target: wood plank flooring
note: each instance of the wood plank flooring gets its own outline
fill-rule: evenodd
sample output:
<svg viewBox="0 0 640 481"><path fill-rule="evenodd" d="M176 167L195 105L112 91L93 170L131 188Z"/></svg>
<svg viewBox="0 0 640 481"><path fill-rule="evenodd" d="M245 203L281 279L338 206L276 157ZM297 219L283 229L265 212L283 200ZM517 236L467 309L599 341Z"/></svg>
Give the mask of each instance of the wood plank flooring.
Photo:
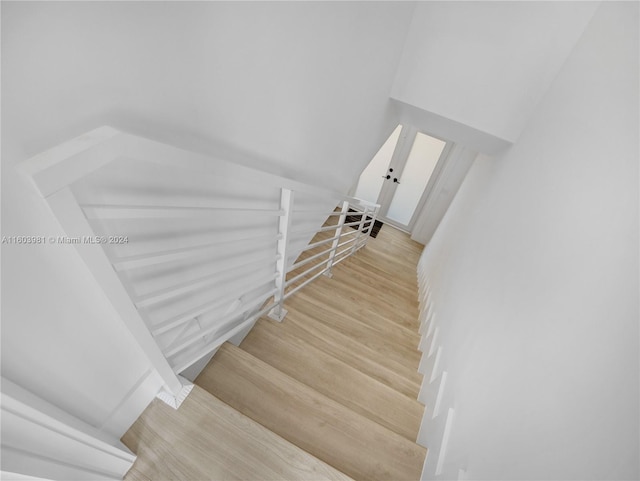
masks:
<svg viewBox="0 0 640 481"><path fill-rule="evenodd" d="M263 362L241 349L227 343L217 353L212 361L197 379L198 385L211 392L215 392L219 398L239 411L323 461L355 479L362 480L381 481L418 479L424 459L424 448L370 420Z"/></svg>
<svg viewBox="0 0 640 481"><path fill-rule="evenodd" d="M242 343L242 349L286 374L347 407L355 412L365 416L412 441L416 440L419 425L424 407L416 400L412 399L341 361L273 324L262 319Z"/></svg>
<svg viewBox="0 0 640 481"><path fill-rule="evenodd" d="M396 481L419 479L426 451L415 442L424 407L416 399L422 378L417 369L420 357L416 269L422 246L410 240L409 236L385 225L376 239L370 238L366 247L333 268L333 278L321 277L289 298L284 304L289 313L281 323L265 318L261 319L239 347L224 344L196 380L197 387L177 412L157 402L153 403L122 440L140 457L126 478L130 481L171 479L190 480L249 479L342 479ZM332 233L320 233L311 242L330 237ZM307 252L297 260L307 258L315 252ZM204 428L213 439L200 432ZM288 276L293 277L310 265ZM236 421L240 427L231 428Z"/></svg>
<svg viewBox="0 0 640 481"><path fill-rule="evenodd" d="M349 477L329 466L245 416L202 389L196 386L177 411L155 399L121 440L139 457L125 478L128 481L155 481L168 480L193 481L216 480L324 480L347 481Z"/></svg>
<svg viewBox="0 0 640 481"><path fill-rule="evenodd" d="M289 305L289 315L284 323L279 325L283 332L291 332L299 338L338 359L413 399L417 399L421 381L421 376L417 371L398 362L392 361L386 358L380 359L380 353L331 328L317 321L312 317L294 309Z"/></svg>
<svg viewBox="0 0 640 481"><path fill-rule="evenodd" d="M289 315L280 323L262 318L238 348L228 345L221 349L195 382L243 413L356 480L418 480L426 451L415 442L424 407L416 399L422 377L417 371L420 359L416 267L423 246L411 241L406 234L385 225L376 239L369 239L368 245L354 256L333 267L333 278L321 277L308 287L299 291L284 303ZM317 234L312 243L330 237L330 233ZM314 255L314 251L303 254L298 260Z"/></svg>

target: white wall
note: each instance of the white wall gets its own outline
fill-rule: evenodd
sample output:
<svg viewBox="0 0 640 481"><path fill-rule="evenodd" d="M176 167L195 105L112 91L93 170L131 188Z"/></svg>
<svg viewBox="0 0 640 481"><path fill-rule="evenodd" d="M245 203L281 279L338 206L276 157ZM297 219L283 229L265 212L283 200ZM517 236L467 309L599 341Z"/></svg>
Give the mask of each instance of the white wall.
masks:
<svg viewBox="0 0 640 481"><path fill-rule="evenodd" d="M71 245L23 245L2 243L2 374L12 381L87 423L119 438L140 412L120 412L121 403L126 396L141 397L132 405L144 408L162 386L162 381L150 371L150 364L121 323L109 315L108 302L87 271ZM13 168L2 166L2 236L56 236L64 234L45 201ZM19 156L3 145L3 159Z"/></svg>
<svg viewBox="0 0 640 481"><path fill-rule="evenodd" d="M438 124L453 122L448 130L463 137L450 140L461 141L472 140L477 133L457 130L455 123L481 131L488 135L511 142L516 140L534 109L562 65L597 6L596 2L418 2L391 95L395 99L440 117ZM478 150L478 145L468 145Z"/></svg>
<svg viewBox="0 0 640 481"><path fill-rule="evenodd" d="M433 185L427 187L428 191L424 204L419 212L417 219L411 233L412 239L425 245L429 242L459 189L464 179L478 154L474 150L467 149L458 144L453 146L442 166L437 169L437 174L433 181Z"/></svg>
<svg viewBox="0 0 640 481"><path fill-rule="evenodd" d="M76 480L80 481L104 479L115 480L122 479L136 458L123 444L73 417L19 387L2 377L1 409L2 417L2 479L27 480L45 479Z"/></svg>
<svg viewBox="0 0 640 481"><path fill-rule="evenodd" d="M346 191L395 126L388 107L388 97L413 9L413 3L373 2L17 2L2 4L3 120L4 138L33 154L105 124L194 150L219 154L222 147L243 161L289 177Z"/></svg>
<svg viewBox="0 0 640 481"><path fill-rule="evenodd" d="M396 99L392 99L391 104L396 113L399 123L412 126L420 131L436 137L449 140L470 150L486 153L491 155L502 152L511 145L511 142L477 129L465 124L434 113Z"/></svg>
<svg viewBox="0 0 640 481"><path fill-rule="evenodd" d="M504 156L478 158L425 252L422 271L431 287L430 298L442 356L436 375L447 371L446 389L455 414L447 461L467 470L466 479L506 480L523 479L639 479L639 433L638 173L639 145L639 6L637 2L604 2L597 12L514 146Z"/></svg>

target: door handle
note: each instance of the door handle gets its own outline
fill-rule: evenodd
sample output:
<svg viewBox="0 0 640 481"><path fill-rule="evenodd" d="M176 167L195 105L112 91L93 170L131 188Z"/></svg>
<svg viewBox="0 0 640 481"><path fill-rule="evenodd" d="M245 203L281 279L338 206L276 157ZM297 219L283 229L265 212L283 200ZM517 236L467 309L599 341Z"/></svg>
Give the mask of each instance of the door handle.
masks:
<svg viewBox="0 0 640 481"><path fill-rule="evenodd" d="M387 180L391 178L391 176L389 175L384 176L383 174L382 178Z"/></svg>
<svg viewBox="0 0 640 481"><path fill-rule="evenodd" d="M395 179L394 177L393 182L399 185L400 183L396 177Z"/></svg>

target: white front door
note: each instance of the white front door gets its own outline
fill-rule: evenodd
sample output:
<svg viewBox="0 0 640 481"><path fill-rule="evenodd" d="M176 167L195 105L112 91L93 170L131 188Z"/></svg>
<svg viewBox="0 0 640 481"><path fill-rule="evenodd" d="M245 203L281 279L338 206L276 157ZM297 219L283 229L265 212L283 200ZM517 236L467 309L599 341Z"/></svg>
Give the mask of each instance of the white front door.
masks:
<svg viewBox="0 0 640 481"><path fill-rule="evenodd" d="M439 169L450 148L446 141L435 138L423 133L412 127L399 125L381 148L361 175L354 196L381 205L378 217L384 222L410 232L416 220L417 215L428 191L428 187L434 183L429 181Z"/></svg>

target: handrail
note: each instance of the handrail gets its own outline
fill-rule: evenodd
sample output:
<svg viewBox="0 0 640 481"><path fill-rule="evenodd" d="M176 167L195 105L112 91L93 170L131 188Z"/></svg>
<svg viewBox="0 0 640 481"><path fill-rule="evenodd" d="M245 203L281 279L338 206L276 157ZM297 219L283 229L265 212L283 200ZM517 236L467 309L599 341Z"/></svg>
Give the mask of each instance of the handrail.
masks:
<svg viewBox="0 0 640 481"><path fill-rule="evenodd" d="M302 231L293 232L289 235L296 237L299 237L311 235L323 232L326 232L338 229L339 225L332 225L324 227L317 229L313 229Z"/></svg>
<svg viewBox="0 0 640 481"><path fill-rule="evenodd" d="M200 207L188 206L190 207L174 206L143 206L121 205L81 205L88 219L138 219L208 217L213 216L218 213L245 214L257 216L274 216L278 217L283 214L283 210L267 209L246 209L228 208Z"/></svg>
<svg viewBox="0 0 640 481"><path fill-rule="evenodd" d="M337 231L337 235L318 241L312 242L300 252L298 256L328 242L333 242L331 247L293 264L289 268L284 268L283 257L286 253L286 244L283 251L280 247L275 258L283 269L275 274L276 286L261 298L275 296L274 301L263 307L257 312L251 312L260 302L259 297L241 304L240 312L231 312L213 325L188 336L180 342L172 342L171 347L165 351L166 358L175 358L202 339L224 326L235 322L236 326L220 335L193 354L194 359L182 361L174 365L174 369L184 369L199 359L215 349L239 331L238 326L248 326L259 317L267 313L273 318L280 321L286 316L286 311L283 307L283 302L296 292L322 275L331 275L331 268L352 255L365 245L367 236L360 240L364 229L372 225L375 219L368 217L368 209L363 212L349 212L350 203L344 201L337 224L319 228L314 231L316 235L333 230ZM155 329L154 333L161 333L181 325L220 305L214 302L208 304L165 322ZM284 208L279 223L287 229L291 229L290 221L294 196L292 192L286 193L283 188L282 201L290 208ZM288 279L288 274L313 261L324 256L330 256ZM356 222L345 223L346 216L353 215L361 215L361 219ZM279 232L280 242L291 237L291 232ZM344 226L358 227L352 231L342 232ZM340 240L354 233L358 235L340 243ZM311 274L315 273L299 285L293 285ZM324 213L328 219L336 212ZM227 303L232 299L228 296ZM374 210L371 214L376 215Z"/></svg>
<svg viewBox="0 0 640 481"><path fill-rule="evenodd" d="M190 321L201 315L214 311L227 305L239 297L235 291L218 297L214 300L197 306L163 321L155 326L152 332L156 336ZM275 273L252 283L245 287L246 292L251 292L275 280L279 273Z"/></svg>
<svg viewBox="0 0 640 481"><path fill-rule="evenodd" d="M321 275L331 276L333 267L355 253L367 243L379 206L328 189L299 182L215 157L189 151L104 126L18 164L18 168L48 203L66 236L94 238L96 229L107 230L113 225L135 226L139 229L172 223L172 235L181 236L180 226L198 221L232 220L239 230L213 239L212 233L200 231L195 245L180 244L180 237L169 244L146 242L133 246L76 245L77 252L110 302L114 314L130 332L165 385L165 390L178 402L188 390L177 374L265 315L281 321L286 314L284 301ZM242 208L230 206L231 196L218 205L211 196L201 205L181 205L170 196L134 205L129 202L118 203L119 197L111 195L108 202L101 203L89 195L76 193L74 185L98 174L112 162L125 157L130 161L150 166L151 171L181 172L188 179L220 181L221 173L237 183L239 178L247 190L270 189L266 201L251 203L272 208ZM228 275L235 269L246 271L255 268L244 283L239 276ZM266 256L252 255L246 252L254 248L261 252L276 251ZM328 219L333 222L308 230L309 225L318 225ZM276 207L273 196L280 193L280 204ZM191 269L188 282L184 280L185 269ZM176 280L159 278L176 274ZM149 176L149 185L153 186L154 176Z"/></svg>
<svg viewBox="0 0 640 481"><path fill-rule="evenodd" d="M267 313L272 312L278 307L278 302L272 302L244 320L233 328L209 343L194 356L194 360L184 362L175 369L184 369L214 350L243 329L249 326L258 318ZM330 270L332 265L336 265L344 260L366 244L366 238L359 246L349 247L336 253L337 249L351 243L357 243L358 237L337 244L331 248L313 256L314 259L324 254L334 253L336 259L331 264L327 262L323 269L299 285L291 289L284 294L279 302L281 307L281 303L322 275L326 275ZM291 279L283 280L284 287L289 286L323 265L326 261L318 264ZM367 220L365 209L361 221L345 225L359 225L359 229L355 232L361 235L363 227L373 225L375 219ZM302 251L302 253L329 241L336 241L351 234L352 232L338 234L335 238L331 238L311 244ZM312 258L308 258L290 267L282 277L286 279L286 273L294 271ZM343 228L344 224L344 218L349 215L348 208L339 213L343 224L335 227ZM279 288L269 291L269 295L276 294ZM171 349L170 355L175 355L179 350ZM329 217L336 213L325 214ZM315 232L323 232L323 229L319 229ZM375 205L375 213L379 206ZM275 317L279 320L283 319Z"/></svg>
<svg viewBox="0 0 640 481"><path fill-rule="evenodd" d="M308 245L306 249L304 250L309 250L324 244L332 241L339 237L335 236L330 238L319 241ZM347 235L359 232L354 230L355 231L348 232L342 235Z"/></svg>
<svg viewBox="0 0 640 481"><path fill-rule="evenodd" d="M301 289L309 284L325 273L325 271L320 271L313 276L294 288L287 292L284 297L284 300L288 299L291 296L297 292Z"/></svg>
<svg viewBox="0 0 640 481"><path fill-rule="evenodd" d="M215 250L219 245L229 243L238 243L263 240L266 242L274 242L280 240L281 235L265 235L241 238L217 239L211 241L206 244L191 246L183 248L159 251L129 257L117 258L113 260L113 265L116 270L122 270L142 267L195 257L209 251Z"/></svg>
<svg viewBox="0 0 640 481"><path fill-rule="evenodd" d="M359 206L366 207L372 210L376 210L379 209L380 205L366 200L350 196L345 196L341 199L345 200L349 202L351 206Z"/></svg>
<svg viewBox="0 0 640 481"><path fill-rule="evenodd" d="M269 312L273 308L273 304L268 304L268 305L249 317L214 340L208 343L187 361L176 365L175 368L176 372L181 372L185 369L216 349L231 338L240 332L253 324L256 320Z"/></svg>
<svg viewBox="0 0 640 481"><path fill-rule="evenodd" d="M164 352L167 357L171 357L195 343L203 337L213 332L220 327L236 319L239 313L232 313L223 317L219 322L188 337L176 346ZM261 298L259 299L255 299L245 305L245 309L250 309L263 303L265 299ZM267 297L273 295L277 289L272 289L267 293Z"/></svg>
<svg viewBox="0 0 640 481"><path fill-rule="evenodd" d="M299 280L307 275L311 272L318 269L319 267L323 267L325 269L327 268L324 266L325 262L321 262L321 263L315 265L303 272L286 281L285 286L287 287ZM331 252L334 252L332 248Z"/></svg>
<svg viewBox="0 0 640 481"><path fill-rule="evenodd" d="M298 269L298 268L303 266L312 261L329 253L333 250L333 246L332 248L327 249L302 260L297 262L291 266L290 272Z"/></svg>
<svg viewBox="0 0 640 481"><path fill-rule="evenodd" d="M300 267L332 251L333 247L325 250L319 253L313 255L298 262L291 266L289 272L295 271ZM338 247L341 247L357 240L359 240L355 237L342 243L338 244ZM349 235L352 233L348 233L336 238L343 238L347 236L345 235Z"/></svg>
<svg viewBox="0 0 640 481"><path fill-rule="evenodd" d="M134 300L137 307L146 307L209 285L216 284L222 282L228 282L232 279L237 278L238 274L235 270L250 267L257 268L255 267L269 266L275 262L277 258L261 256L261 258L248 261L240 261L237 265L219 270L212 274L208 274L192 280L181 282L160 290L154 291L139 297Z"/></svg>
<svg viewBox="0 0 640 481"><path fill-rule="evenodd" d="M342 212L332 212L327 214L325 211L303 210L297 210L292 212L294 213L292 214L311 214L326 215L327 217L334 216L340 216Z"/></svg>

